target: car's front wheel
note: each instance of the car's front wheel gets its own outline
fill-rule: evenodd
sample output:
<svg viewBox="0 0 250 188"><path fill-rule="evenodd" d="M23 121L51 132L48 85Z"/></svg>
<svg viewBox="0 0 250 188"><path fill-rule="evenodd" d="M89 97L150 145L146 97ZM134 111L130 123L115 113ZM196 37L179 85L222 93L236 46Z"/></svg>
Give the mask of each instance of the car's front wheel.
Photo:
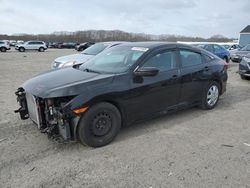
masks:
<svg viewBox="0 0 250 188"><path fill-rule="evenodd" d="M202 102L201 107L204 109L213 109L216 105L219 99L220 91L220 87L219 83L214 81L215 82L210 83L206 89L204 90L202 98Z"/></svg>
<svg viewBox="0 0 250 188"><path fill-rule="evenodd" d="M6 52L7 49L5 47L1 47L0 50L2 52Z"/></svg>
<svg viewBox="0 0 250 188"><path fill-rule="evenodd" d="M242 80L250 80L250 77L242 75L240 75Z"/></svg>
<svg viewBox="0 0 250 188"><path fill-rule="evenodd" d="M40 52L44 52L45 50L45 48L41 47L40 47L38 51Z"/></svg>
<svg viewBox="0 0 250 188"><path fill-rule="evenodd" d="M25 52L25 48L24 47L20 47L19 50L21 52Z"/></svg>
<svg viewBox="0 0 250 188"><path fill-rule="evenodd" d="M115 138L119 131L121 127L121 115L118 109L113 105L109 103L103 102L90 107L88 110L85 114L83 114L80 120L78 129L77 130L78 137L81 143L93 147L100 147L108 144L109 143Z"/></svg>

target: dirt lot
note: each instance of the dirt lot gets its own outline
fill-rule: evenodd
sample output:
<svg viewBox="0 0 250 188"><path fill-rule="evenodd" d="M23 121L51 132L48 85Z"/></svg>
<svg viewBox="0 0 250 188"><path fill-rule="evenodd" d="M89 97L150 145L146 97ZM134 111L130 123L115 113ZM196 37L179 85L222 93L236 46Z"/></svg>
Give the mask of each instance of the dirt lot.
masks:
<svg viewBox="0 0 250 188"><path fill-rule="evenodd" d="M198 108L186 110L122 129L115 141L105 147L95 149L83 146L77 143L63 144L58 144L48 140L46 135L40 133L30 120L21 121L18 115L12 112L18 108L13 91L26 80L39 72L49 69L54 58L62 55L74 53L74 50L49 50L43 53L33 52L21 53L12 51L5 53L0 53L0 173L0 187L110 187L188 187L192 188L197 187L225 187L250 188L250 144L250 125L249 121L250 99L250 81L241 80L236 72L239 64L231 63L227 91L221 98L216 108L211 111L204 111Z"/></svg>

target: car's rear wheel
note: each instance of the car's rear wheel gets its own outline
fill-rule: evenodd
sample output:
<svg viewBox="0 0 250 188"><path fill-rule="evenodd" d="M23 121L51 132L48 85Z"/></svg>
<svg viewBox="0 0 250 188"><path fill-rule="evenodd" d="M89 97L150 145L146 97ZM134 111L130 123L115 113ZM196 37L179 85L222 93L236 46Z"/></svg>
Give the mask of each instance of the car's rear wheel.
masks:
<svg viewBox="0 0 250 188"><path fill-rule="evenodd" d="M6 52L7 50L5 47L1 47L0 50L2 52Z"/></svg>
<svg viewBox="0 0 250 188"><path fill-rule="evenodd" d="M220 92L220 87L219 83L214 81L215 82L210 83L206 89L204 90L202 98L202 102L201 107L204 109L213 109L216 105L218 103Z"/></svg>
<svg viewBox="0 0 250 188"><path fill-rule="evenodd" d="M106 145L112 141L115 138L119 131L121 127L121 115L118 109L113 105L109 103L103 102L90 107L89 110L84 114L83 114L80 120L78 129L77 130L78 137L81 143L93 147L100 147Z"/></svg>
<svg viewBox="0 0 250 188"><path fill-rule="evenodd" d="M44 52L45 50L45 48L41 47L40 47L38 51L40 52Z"/></svg>
<svg viewBox="0 0 250 188"><path fill-rule="evenodd" d="M21 47L19 49L20 52L25 52L25 48Z"/></svg>

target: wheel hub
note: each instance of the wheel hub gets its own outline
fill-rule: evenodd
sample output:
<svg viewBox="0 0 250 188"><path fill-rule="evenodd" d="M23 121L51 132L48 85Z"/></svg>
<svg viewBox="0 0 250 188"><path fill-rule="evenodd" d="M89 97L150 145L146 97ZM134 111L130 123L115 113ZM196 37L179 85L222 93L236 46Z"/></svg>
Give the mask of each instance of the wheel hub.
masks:
<svg viewBox="0 0 250 188"><path fill-rule="evenodd" d="M92 122L92 130L94 134L94 135L99 136L103 136L107 134L110 130L112 125L111 116L110 118L109 114L105 113L101 113L97 114L94 118Z"/></svg>
<svg viewBox="0 0 250 188"><path fill-rule="evenodd" d="M218 99L219 95L219 91L217 86L215 85L213 85L213 87L212 85L208 91L207 96L207 101L208 105L212 106L215 105Z"/></svg>

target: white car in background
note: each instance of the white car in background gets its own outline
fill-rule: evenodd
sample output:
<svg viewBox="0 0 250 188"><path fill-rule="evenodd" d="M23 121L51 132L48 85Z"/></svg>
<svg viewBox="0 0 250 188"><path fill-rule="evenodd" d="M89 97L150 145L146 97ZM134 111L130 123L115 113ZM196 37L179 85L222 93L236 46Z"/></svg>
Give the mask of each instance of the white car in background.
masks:
<svg viewBox="0 0 250 188"><path fill-rule="evenodd" d="M54 69L62 68L71 66L75 65L79 65L85 62L91 58L98 54L104 50L112 47L117 45L126 43L127 42L115 41L112 41L108 42L100 42L93 45L89 47L80 53L79 54L75 54L59 57L54 60L51 67Z"/></svg>
<svg viewBox="0 0 250 188"><path fill-rule="evenodd" d="M8 41L4 40L0 41L0 51L2 52L6 52L6 51L11 49L10 44Z"/></svg>
<svg viewBox="0 0 250 188"><path fill-rule="evenodd" d="M22 44L17 44L15 47L15 49L21 52L25 52L27 50L38 50L40 52L44 52L47 48L46 43L42 41L28 41Z"/></svg>

